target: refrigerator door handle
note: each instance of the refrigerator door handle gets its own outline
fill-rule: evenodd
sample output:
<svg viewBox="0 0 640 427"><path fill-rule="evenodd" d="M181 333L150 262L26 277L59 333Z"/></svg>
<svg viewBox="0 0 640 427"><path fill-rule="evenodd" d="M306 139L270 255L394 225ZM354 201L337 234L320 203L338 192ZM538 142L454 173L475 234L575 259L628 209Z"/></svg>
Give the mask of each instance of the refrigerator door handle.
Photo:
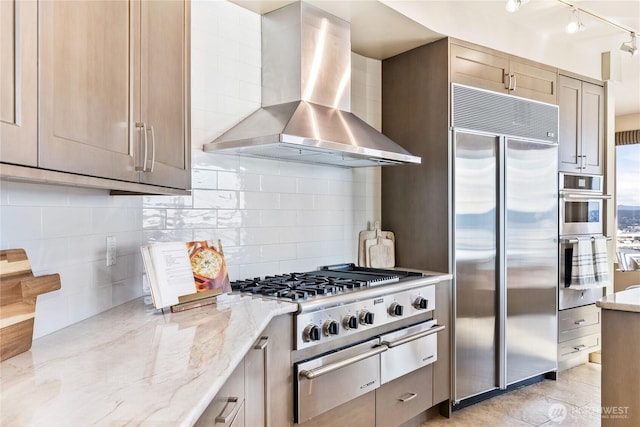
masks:
<svg viewBox="0 0 640 427"><path fill-rule="evenodd" d="M500 135L498 147L498 181L497 208L498 212L496 228L497 232L497 251L498 255L496 268L497 278L498 306L497 328L498 346L497 350L498 358L497 384L500 389L506 389L507 385L507 374L506 319L506 300L507 296L506 275L506 195L506 164L505 166L506 138Z"/></svg>

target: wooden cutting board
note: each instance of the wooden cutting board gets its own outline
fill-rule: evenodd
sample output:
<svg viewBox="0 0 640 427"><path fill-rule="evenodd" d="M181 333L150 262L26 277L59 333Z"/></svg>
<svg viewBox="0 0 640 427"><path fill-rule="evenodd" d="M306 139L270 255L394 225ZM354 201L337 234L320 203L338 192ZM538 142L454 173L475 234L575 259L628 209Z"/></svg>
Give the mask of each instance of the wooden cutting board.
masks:
<svg viewBox="0 0 640 427"><path fill-rule="evenodd" d="M30 349L32 344L33 329L35 314L36 299L37 295L55 290L61 289L60 278L58 274L34 277L26 253L23 249L0 250L0 361L7 359Z"/></svg>
<svg viewBox="0 0 640 427"><path fill-rule="evenodd" d="M367 230L360 231L359 235L358 256L358 265L362 267L371 267L370 254L369 248L377 243L378 233L384 240L390 240L391 246L395 247L395 237L393 232L380 230L380 225L379 221L375 221L373 229L370 229L370 222ZM395 260L393 260L393 265L389 266L392 267L395 265Z"/></svg>
<svg viewBox="0 0 640 427"><path fill-rule="evenodd" d="M376 243L368 248L369 252L369 263L371 268L391 268L395 266L395 250L393 242L389 239L379 236Z"/></svg>

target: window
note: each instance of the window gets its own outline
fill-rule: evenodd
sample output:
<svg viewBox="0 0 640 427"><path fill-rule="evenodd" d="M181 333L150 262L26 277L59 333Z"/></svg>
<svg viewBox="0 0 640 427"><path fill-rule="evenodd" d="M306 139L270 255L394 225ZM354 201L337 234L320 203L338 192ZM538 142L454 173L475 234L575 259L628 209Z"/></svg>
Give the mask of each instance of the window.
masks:
<svg viewBox="0 0 640 427"><path fill-rule="evenodd" d="M629 258L637 259L640 263L640 143L635 143L616 146L616 198L617 220L617 240L616 245L618 254L619 268L623 270L640 268L640 264L634 265Z"/></svg>

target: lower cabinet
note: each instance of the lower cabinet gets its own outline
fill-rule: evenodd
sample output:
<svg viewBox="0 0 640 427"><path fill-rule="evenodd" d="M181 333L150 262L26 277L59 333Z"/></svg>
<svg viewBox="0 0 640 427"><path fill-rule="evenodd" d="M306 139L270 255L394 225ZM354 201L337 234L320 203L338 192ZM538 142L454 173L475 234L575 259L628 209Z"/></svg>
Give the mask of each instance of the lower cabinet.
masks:
<svg viewBox="0 0 640 427"><path fill-rule="evenodd" d="M195 425L199 427L212 426L220 427L224 426L245 427L244 399L245 395L245 366L244 359L232 374L216 396L208 406Z"/></svg>
<svg viewBox="0 0 640 427"><path fill-rule="evenodd" d="M381 386L376 392L376 426L397 426L409 420L432 406L432 393L433 365L429 365Z"/></svg>
<svg viewBox="0 0 640 427"><path fill-rule="evenodd" d="M581 363L586 360L588 354L600 350L601 344L601 321L600 317L601 313L600 309L594 304L590 305L559 311L558 316L558 364L560 370L567 369Z"/></svg>
<svg viewBox="0 0 640 427"><path fill-rule="evenodd" d="M272 320L218 393L203 413L195 425L199 427L211 426L220 427L226 426L241 427L277 427L291 425L293 412L293 398L291 364L292 317L288 315L281 315Z"/></svg>

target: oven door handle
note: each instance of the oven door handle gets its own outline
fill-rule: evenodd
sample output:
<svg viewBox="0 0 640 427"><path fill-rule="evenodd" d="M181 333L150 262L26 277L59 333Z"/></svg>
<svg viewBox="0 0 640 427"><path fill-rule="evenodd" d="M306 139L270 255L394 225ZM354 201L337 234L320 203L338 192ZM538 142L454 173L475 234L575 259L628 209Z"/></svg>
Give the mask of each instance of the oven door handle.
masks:
<svg viewBox="0 0 640 427"><path fill-rule="evenodd" d="M382 341L382 344L388 347L388 348L392 348L418 339L444 330L446 326L442 325L435 325L430 328L424 331L419 332L415 334L405 337L399 339L394 341Z"/></svg>
<svg viewBox="0 0 640 427"><path fill-rule="evenodd" d="M370 350L352 357L316 368L308 370L303 370L299 372L299 377L304 377L310 380L337 370L378 354L382 353L388 350L387 345L375 346Z"/></svg>
<svg viewBox="0 0 640 427"><path fill-rule="evenodd" d="M612 195L602 194L583 194L564 192L560 192L559 194L561 198L572 200L581 200L585 201L592 200L608 200L612 198Z"/></svg>

